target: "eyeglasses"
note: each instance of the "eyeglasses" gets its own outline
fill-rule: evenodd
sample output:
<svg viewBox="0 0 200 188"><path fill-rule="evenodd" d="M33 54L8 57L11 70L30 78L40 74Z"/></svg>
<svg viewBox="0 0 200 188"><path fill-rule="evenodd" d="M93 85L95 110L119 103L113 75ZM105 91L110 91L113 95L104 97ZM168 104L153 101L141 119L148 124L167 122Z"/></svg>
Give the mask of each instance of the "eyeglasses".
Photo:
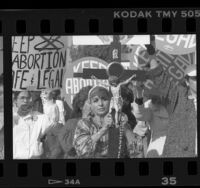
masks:
<svg viewBox="0 0 200 188"><path fill-rule="evenodd" d="M194 81L196 81L196 76L189 76L189 80L190 79Z"/></svg>

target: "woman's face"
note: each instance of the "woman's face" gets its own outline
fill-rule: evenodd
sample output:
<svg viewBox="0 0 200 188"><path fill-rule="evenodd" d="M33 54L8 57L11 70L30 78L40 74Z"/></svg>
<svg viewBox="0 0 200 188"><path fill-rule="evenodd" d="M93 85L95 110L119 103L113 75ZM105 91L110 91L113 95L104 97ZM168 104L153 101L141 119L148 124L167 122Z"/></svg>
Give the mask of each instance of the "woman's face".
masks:
<svg viewBox="0 0 200 188"><path fill-rule="evenodd" d="M16 102L16 104L18 108L22 105L27 104L29 104L30 100L31 102L31 97L28 91L22 91L22 93L21 91L17 97Z"/></svg>
<svg viewBox="0 0 200 188"><path fill-rule="evenodd" d="M100 97L96 95L97 96L92 97L91 100L91 109L92 113L93 113L98 116L104 116L108 113L109 109L110 102L108 98L101 96L103 97Z"/></svg>

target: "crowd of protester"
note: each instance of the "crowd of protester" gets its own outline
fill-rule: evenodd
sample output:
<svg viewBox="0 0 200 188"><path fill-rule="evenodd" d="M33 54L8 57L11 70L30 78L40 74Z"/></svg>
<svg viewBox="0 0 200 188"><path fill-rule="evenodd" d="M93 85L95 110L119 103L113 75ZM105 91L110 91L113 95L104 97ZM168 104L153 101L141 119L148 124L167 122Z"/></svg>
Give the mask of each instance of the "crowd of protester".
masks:
<svg viewBox="0 0 200 188"><path fill-rule="evenodd" d="M13 155L14 159L38 159L42 158L49 159L80 158L129 158L170 157L174 154L165 154L165 149L166 145L169 141L170 127L170 123L173 113L170 112L168 107L171 103L169 98L151 94L144 96L144 83L135 81L121 86L122 108L119 115L119 126L116 128L115 119L115 115L109 113L109 107L111 100L112 94L105 86L87 86L82 88L75 96L72 103L72 111L69 116L65 108L64 101L60 99L60 90L31 91L25 91L13 92ZM185 73L185 84L181 84L174 88L178 92L183 86L188 95L184 95L185 101L191 101L194 105L194 111L196 111L196 66L189 66ZM195 148L190 148L190 156L197 156L197 127L194 131L193 143L195 141ZM158 63L149 66L151 69L162 65Z"/></svg>

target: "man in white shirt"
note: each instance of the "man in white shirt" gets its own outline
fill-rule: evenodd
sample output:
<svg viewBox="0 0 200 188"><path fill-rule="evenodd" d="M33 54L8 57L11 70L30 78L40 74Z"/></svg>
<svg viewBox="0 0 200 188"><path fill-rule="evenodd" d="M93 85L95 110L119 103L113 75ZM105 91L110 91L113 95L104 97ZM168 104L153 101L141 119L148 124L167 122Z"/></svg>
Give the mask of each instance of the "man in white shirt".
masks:
<svg viewBox="0 0 200 188"><path fill-rule="evenodd" d="M29 103L21 106L18 111L19 117L18 126L14 126L13 129L13 158L16 159L39 159L43 153L43 146L41 140L41 138L45 135L46 131L50 128L50 123L46 115L42 114L38 112L33 112L31 103Z"/></svg>

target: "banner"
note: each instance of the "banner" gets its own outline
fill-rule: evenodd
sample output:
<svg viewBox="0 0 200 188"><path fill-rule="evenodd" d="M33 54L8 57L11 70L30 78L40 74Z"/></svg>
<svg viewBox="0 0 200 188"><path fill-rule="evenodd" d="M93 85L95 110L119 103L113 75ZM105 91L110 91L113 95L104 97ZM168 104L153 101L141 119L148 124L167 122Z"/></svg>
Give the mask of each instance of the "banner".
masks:
<svg viewBox="0 0 200 188"><path fill-rule="evenodd" d="M129 45L144 44L149 44L150 42L150 35L119 35L119 42L123 45L127 45L131 44ZM111 43L112 41L113 43L113 37L115 36L109 35L102 35L98 36L101 40L103 44L107 44L107 45Z"/></svg>
<svg viewBox="0 0 200 188"><path fill-rule="evenodd" d="M157 60L163 67L165 71L169 76L171 81L175 81L176 83L177 84L182 81L184 77L184 73L187 67L192 64L196 64L196 36L194 35L157 35L156 38L156 54ZM142 67L147 64L150 60L149 55L144 47L140 45L135 45L133 46L128 46L130 52L128 53L123 53L122 56L122 60L129 60L131 64L135 65L137 67ZM154 86L153 81L149 80L147 80L145 84L147 91L159 94ZM168 48L164 47L168 46Z"/></svg>
<svg viewBox="0 0 200 188"><path fill-rule="evenodd" d="M155 40L156 44L156 48L161 51L168 54L177 55L187 54L191 53L196 52L196 35L192 34L194 35L155 35L156 39Z"/></svg>
<svg viewBox="0 0 200 188"><path fill-rule="evenodd" d="M179 55L173 55L165 53L159 50L157 50L156 53L157 60L163 67L166 72L170 75L171 79L177 81L181 81L184 77L184 72L189 65L194 63L195 61L195 57L194 53L185 54ZM147 53L146 51L141 51L141 53L138 57L138 63L140 64L144 64L150 61Z"/></svg>
<svg viewBox="0 0 200 188"><path fill-rule="evenodd" d="M63 77L64 75L67 58L67 36L18 36L16 37L12 37L12 62L13 90L26 90L27 88L31 88L31 90L36 90L55 89L62 88Z"/></svg>
<svg viewBox="0 0 200 188"><path fill-rule="evenodd" d="M196 60L195 52L190 52L192 53L174 55L162 51L157 49L156 52L157 61L159 61L167 73L170 75L171 79L175 80L176 81L181 81L184 77L184 72L189 65L194 64L195 64ZM141 46L134 46L131 53L124 53L121 57L125 60L129 60L131 64L138 67L146 65L148 62L149 64L149 56L146 50Z"/></svg>
<svg viewBox="0 0 200 188"><path fill-rule="evenodd" d="M108 84L108 80L106 79L97 80L91 79L84 79L80 77L74 77L74 73L82 73L84 68L97 69L106 69L108 63L98 58L92 57L85 57L80 59L79 59L76 61L66 65L66 71L64 81L64 87L63 87L65 99L69 106L71 107L72 102L74 95L78 93L80 90L82 88L89 85L93 86L103 84Z"/></svg>

